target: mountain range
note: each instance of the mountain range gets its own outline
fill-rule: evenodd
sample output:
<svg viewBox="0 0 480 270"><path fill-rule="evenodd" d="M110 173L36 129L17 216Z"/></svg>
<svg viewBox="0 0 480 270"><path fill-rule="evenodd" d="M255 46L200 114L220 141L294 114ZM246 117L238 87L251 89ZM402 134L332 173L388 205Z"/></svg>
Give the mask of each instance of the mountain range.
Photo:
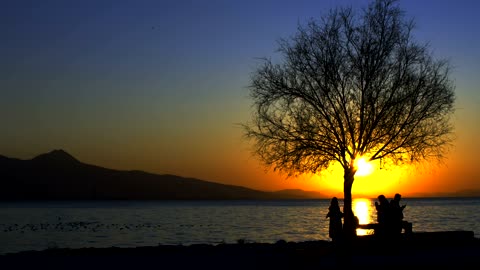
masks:
<svg viewBox="0 0 480 270"><path fill-rule="evenodd" d="M161 175L135 170L126 171L110 169L81 162L71 155L63 150L54 150L27 160L7 157L0 155L0 200L108 200L113 199L136 200L217 200L240 199L310 199L327 198L323 194L311 191L295 190L284 190L273 192L260 191L240 186L228 185L192 178L187 178L169 174Z"/></svg>

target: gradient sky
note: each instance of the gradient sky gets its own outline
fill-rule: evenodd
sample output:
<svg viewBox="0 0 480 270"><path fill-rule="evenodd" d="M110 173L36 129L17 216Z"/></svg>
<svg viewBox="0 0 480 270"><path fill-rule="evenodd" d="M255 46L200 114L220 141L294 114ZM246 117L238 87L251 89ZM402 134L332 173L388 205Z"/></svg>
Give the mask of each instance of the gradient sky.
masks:
<svg viewBox="0 0 480 270"><path fill-rule="evenodd" d="M3 0L0 5L0 155L25 159L55 149L64 149L81 161L110 168L126 170L135 169L163 174L167 173L264 190L295 188L309 190L341 192L343 177L335 167L321 176L289 178L265 168L251 153L249 143L242 138L243 131L237 124L249 121L252 101L248 98L249 77L258 63L257 57L276 57L277 40L294 34L298 25L324 14L337 5L350 5L356 8L365 6L369 1L300 0L284 1L243 0L155 1L136 0L96 1ZM357 177L353 187L353 194L385 194L389 196L398 191L407 196L419 192L446 192L468 189L480 189L479 143L480 133L480 1L399 0L407 16L416 19L417 28L413 35L421 42L429 42L436 57L449 59L455 68L452 75L456 85L457 100L454 118L457 139L443 164L426 163L417 168L379 169L369 176Z"/></svg>

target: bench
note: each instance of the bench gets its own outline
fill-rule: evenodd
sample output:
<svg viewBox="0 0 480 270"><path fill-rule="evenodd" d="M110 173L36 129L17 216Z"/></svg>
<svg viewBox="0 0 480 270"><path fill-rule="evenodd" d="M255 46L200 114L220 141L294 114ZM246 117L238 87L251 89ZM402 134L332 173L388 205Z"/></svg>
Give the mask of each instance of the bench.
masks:
<svg viewBox="0 0 480 270"><path fill-rule="evenodd" d="M357 225L357 228L360 229L372 229L374 230L374 234L376 234L378 233L378 229L380 229L380 224L376 223L371 223L367 224L361 224ZM406 235L411 235L412 233L413 224L410 222L406 221L402 221L402 230L405 234Z"/></svg>

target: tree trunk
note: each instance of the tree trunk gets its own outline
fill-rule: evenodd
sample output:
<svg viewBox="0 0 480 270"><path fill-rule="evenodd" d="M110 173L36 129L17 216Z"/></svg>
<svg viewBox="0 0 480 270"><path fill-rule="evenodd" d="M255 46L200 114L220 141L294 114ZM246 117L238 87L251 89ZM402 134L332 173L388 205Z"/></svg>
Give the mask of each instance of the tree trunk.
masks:
<svg viewBox="0 0 480 270"><path fill-rule="evenodd" d="M343 228L344 232L344 236L346 240L350 240L356 238L356 231L357 221L352 209L352 195L351 191L354 180L355 169L352 164L351 166L344 168L344 224Z"/></svg>

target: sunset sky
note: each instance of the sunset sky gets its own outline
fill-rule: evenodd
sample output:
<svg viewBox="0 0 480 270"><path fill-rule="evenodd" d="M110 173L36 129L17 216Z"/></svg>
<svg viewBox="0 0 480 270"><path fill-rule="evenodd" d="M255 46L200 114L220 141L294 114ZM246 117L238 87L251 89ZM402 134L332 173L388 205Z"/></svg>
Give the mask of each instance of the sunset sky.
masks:
<svg viewBox="0 0 480 270"><path fill-rule="evenodd" d="M252 155L249 142L242 137L243 131L237 124L250 121L252 101L248 97L249 78L262 57L276 57L277 41L295 34L298 25L324 14L337 5L350 5L356 8L367 6L368 1L305 0L277 1L250 0L234 1L221 0L187 1L182 0L80 1L39 1L5 0L0 4L0 155L25 159L56 149L63 149L81 161L109 168L125 170L135 169L162 174L173 174L263 190L296 189L324 191L337 195L342 192L343 176L336 167L322 175L290 178L267 169ZM353 186L353 194L375 195L383 193L391 197L396 191L406 196L422 193L480 189L480 61L480 0L404 0L398 2L408 17L413 17L418 25L413 34L418 41L430 43L436 57L449 59L454 67L452 78L456 84L455 143L442 164L425 163L417 167L381 168L376 163L372 174L357 177Z"/></svg>

